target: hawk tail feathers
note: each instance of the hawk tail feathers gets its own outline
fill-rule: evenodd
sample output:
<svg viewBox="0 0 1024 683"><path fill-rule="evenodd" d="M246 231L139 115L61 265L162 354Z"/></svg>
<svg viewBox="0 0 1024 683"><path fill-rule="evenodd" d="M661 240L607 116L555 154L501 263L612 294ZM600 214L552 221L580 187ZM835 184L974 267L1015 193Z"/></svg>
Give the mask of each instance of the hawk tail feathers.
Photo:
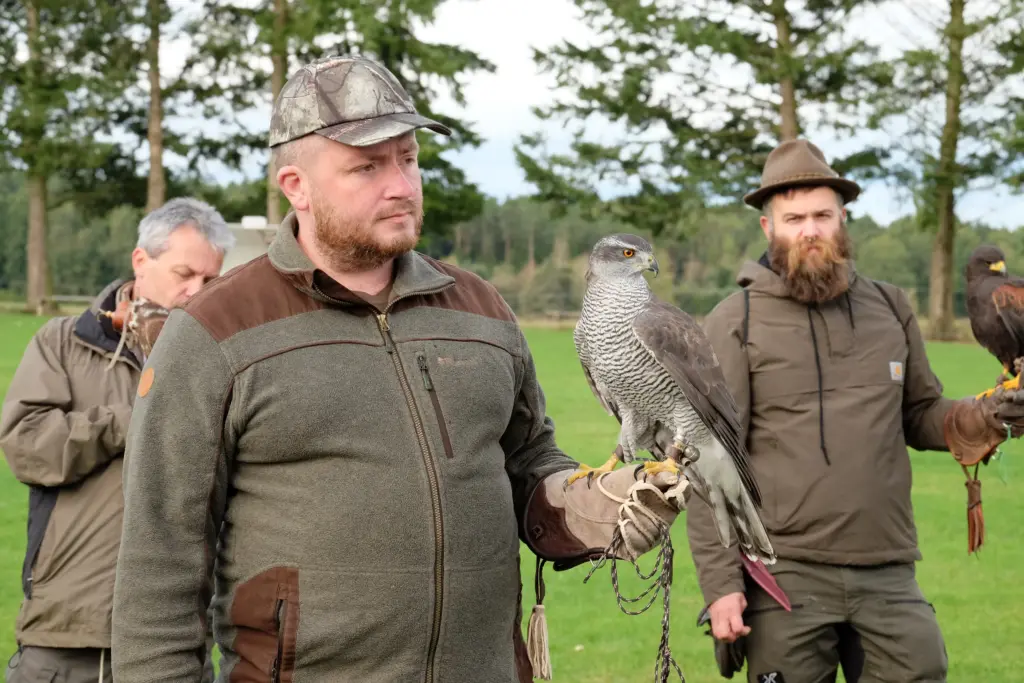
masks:
<svg viewBox="0 0 1024 683"><path fill-rule="evenodd" d="M735 540L745 555L753 561L759 560L767 565L775 564L775 553L756 505L731 462L712 450L713 454L720 457L699 460L693 469L700 470L704 464L704 471L700 473L701 485L694 488L703 488L706 496L702 496L712 509L718 535L724 547L730 547Z"/></svg>

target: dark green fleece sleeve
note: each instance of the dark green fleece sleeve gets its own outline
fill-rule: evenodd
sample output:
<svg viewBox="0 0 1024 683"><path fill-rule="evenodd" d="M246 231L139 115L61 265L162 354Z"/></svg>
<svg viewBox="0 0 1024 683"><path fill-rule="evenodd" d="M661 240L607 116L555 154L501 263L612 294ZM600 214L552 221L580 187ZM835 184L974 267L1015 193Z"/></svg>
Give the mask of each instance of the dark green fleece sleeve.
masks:
<svg viewBox="0 0 1024 683"><path fill-rule="evenodd" d="M220 349L204 328L182 310L175 310L170 316L145 367L127 437L124 474L124 520L113 603L112 660L114 679L122 683L165 682L198 683L202 678L206 636L207 579L213 546L211 536L219 526L225 491L225 415L234 376Z"/></svg>
<svg viewBox="0 0 1024 683"><path fill-rule="evenodd" d="M521 538L523 533L523 522L526 506L537 486L546 477L557 472L578 467L578 463L560 450L555 441L555 430L553 422L546 413L546 399L537 377L533 357L525 338L520 331L522 375L511 418L501 439L501 444L506 456L505 467L511 482L514 502Z"/></svg>

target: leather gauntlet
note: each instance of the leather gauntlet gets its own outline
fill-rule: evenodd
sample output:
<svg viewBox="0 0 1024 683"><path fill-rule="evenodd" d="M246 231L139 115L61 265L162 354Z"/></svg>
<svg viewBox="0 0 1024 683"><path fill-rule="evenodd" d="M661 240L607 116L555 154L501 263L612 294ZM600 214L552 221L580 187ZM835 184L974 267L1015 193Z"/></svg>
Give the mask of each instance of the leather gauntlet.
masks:
<svg viewBox="0 0 1024 683"><path fill-rule="evenodd" d="M1006 392L1001 387L991 396L979 399L964 399L956 402L944 417L944 437L948 448L963 470L966 478L967 500L968 553L974 553L984 543L984 521L981 496L981 482L977 476L979 464L987 464L997 447L1011 436L1018 437L1024 432L1024 403L1020 392ZM973 474L967 469L974 465Z"/></svg>
<svg viewBox="0 0 1024 683"><path fill-rule="evenodd" d="M988 459L996 449L1008 436L1007 430L995 416L997 405L992 402L996 395L985 399L964 399L956 402L944 417L944 436L947 446L955 459L963 466L971 466L983 461L987 463Z"/></svg>
<svg viewBox="0 0 1024 683"><path fill-rule="evenodd" d="M661 525L670 527L681 510L685 509L689 494L689 483L684 477L662 472L646 478L640 467L628 466L600 476L592 481L581 479L567 486L566 481L573 472L565 471L550 475L538 488L527 510L525 524L527 539L536 554L554 563L556 570L565 569L587 560L603 557L617 527L622 535L624 555L616 559L635 559L653 548L657 541Z"/></svg>

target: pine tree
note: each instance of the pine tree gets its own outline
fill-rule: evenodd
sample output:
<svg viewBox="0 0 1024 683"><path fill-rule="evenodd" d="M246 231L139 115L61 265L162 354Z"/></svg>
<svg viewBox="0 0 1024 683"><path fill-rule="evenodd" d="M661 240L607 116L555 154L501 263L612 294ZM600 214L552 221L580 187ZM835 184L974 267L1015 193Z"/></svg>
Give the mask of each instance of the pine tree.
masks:
<svg viewBox="0 0 1024 683"><path fill-rule="evenodd" d="M903 8L907 25L917 26L914 35L908 36L917 46L906 51L894 65L893 87L877 91L873 124L888 131L898 154L893 157L892 172L911 191L917 205L920 226L936 231L932 249L928 315L933 338L953 340L955 314L953 305L957 199L972 190L1000 187L1020 188L1024 174L1024 6L1020 0L945 0L933 2L910 2Z"/></svg>
<svg viewBox="0 0 1024 683"><path fill-rule="evenodd" d="M539 118L564 121L574 134L568 154L549 154L542 135L524 135L516 155L526 174L544 198L573 203L594 200L603 187L618 197L603 205L642 230L678 232L706 203L723 199L734 201L758 185L766 155L781 141L797 137L810 127L848 131L858 122L857 107L866 85L887 77L872 60L873 50L862 40L850 38L844 27L855 11L873 3L851 0L680 0L649 3L643 0L575 0L585 22L599 37L593 46L579 46L568 41L545 52L535 51L535 62L554 76L561 98L535 112ZM841 172L864 175L878 166L879 150L866 149L832 164ZM586 134L602 119L623 132L617 143L596 142Z"/></svg>
<svg viewBox="0 0 1024 683"><path fill-rule="evenodd" d="M136 80L139 52L124 30L133 20L130 3L111 3L100 0L27 0L0 5L0 81L4 86L4 97L0 98L0 163L25 172L28 200L27 253L27 301L30 309L41 313L49 308L50 280L47 255L47 214L51 204L49 181L63 175L72 178L109 163L116 155L113 143L98 142L96 137L111 133L119 122L115 113L126 92Z"/></svg>

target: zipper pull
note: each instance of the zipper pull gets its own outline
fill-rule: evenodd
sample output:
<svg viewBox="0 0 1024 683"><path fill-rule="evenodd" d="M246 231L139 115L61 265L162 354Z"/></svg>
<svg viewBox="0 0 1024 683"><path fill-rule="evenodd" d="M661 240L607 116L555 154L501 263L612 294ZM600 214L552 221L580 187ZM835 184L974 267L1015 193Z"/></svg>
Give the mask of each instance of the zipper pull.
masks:
<svg viewBox="0 0 1024 683"><path fill-rule="evenodd" d="M385 348L388 354L393 354L393 344L389 333L390 331L390 327L387 321L387 313L382 313L377 315L378 322L385 344Z"/></svg>
<svg viewBox="0 0 1024 683"><path fill-rule="evenodd" d="M420 369L425 389L432 392L434 388L430 377L426 359L424 355L420 354L417 358L418 365Z"/></svg>

